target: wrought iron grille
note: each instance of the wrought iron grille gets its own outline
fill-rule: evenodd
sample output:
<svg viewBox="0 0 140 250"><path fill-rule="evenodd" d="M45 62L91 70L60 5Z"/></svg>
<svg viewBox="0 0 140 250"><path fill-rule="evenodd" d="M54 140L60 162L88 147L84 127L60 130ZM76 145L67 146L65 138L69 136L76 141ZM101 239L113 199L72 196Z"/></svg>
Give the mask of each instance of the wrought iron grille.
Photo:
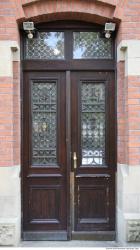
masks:
<svg viewBox="0 0 140 250"><path fill-rule="evenodd" d="M57 162L57 138L56 134L57 130L57 84L56 80L48 80L41 82L33 81L31 86L32 114L32 164L35 165L41 165L56 164Z"/></svg>
<svg viewBox="0 0 140 250"><path fill-rule="evenodd" d="M73 58L76 59L83 59L81 58L90 59L111 59L112 57L112 44L111 39L102 38L100 32L75 32L73 33L74 39L73 37L74 41Z"/></svg>
<svg viewBox="0 0 140 250"><path fill-rule="evenodd" d="M26 39L25 54L26 59L64 59L64 32L38 32L38 36L36 38L30 39Z"/></svg>
<svg viewBox="0 0 140 250"><path fill-rule="evenodd" d="M88 165L92 167L92 166L99 165L104 165L105 163L105 87L104 83L96 83L92 81L88 80L90 81L82 81L81 86L81 103L82 107L81 118L81 139L82 161L82 165Z"/></svg>

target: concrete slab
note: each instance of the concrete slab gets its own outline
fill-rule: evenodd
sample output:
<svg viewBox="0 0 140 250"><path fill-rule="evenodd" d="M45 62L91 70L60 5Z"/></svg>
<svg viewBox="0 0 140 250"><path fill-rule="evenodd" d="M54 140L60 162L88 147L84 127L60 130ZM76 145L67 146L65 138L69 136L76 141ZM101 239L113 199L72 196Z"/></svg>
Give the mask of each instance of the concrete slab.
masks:
<svg viewBox="0 0 140 250"><path fill-rule="evenodd" d="M22 241L20 245L20 247L66 247L64 248L69 247L106 247L104 248L111 247L118 247L117 242L113 241L81 241L74 240L70 241Z"/></svg>

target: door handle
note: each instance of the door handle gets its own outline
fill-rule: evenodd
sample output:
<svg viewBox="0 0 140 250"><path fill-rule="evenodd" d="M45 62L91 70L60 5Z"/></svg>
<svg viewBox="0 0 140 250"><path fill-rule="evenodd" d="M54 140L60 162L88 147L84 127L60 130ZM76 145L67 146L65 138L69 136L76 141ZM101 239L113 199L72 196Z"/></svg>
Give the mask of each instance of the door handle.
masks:
<svg viewBox="0 0 140 250"><path fill-rule="evenodd" d="M77 169L77 155L75 151L73 154L73 157L74 169Z"/></svg>

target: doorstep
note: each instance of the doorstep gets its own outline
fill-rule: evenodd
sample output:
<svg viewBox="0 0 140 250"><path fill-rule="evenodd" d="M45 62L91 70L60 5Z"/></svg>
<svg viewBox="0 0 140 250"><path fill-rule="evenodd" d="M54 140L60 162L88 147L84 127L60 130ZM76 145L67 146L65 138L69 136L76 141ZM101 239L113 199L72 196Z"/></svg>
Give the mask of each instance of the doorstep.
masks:
<svg viewBox="0 0 140 250"><path fill-rule="evenodd" d="M117 242L113 241L93 241L74 240L70 241L23 241L20 243L20 247L106 247L104 248L111 247L116 247L118 246Z"/></svg>

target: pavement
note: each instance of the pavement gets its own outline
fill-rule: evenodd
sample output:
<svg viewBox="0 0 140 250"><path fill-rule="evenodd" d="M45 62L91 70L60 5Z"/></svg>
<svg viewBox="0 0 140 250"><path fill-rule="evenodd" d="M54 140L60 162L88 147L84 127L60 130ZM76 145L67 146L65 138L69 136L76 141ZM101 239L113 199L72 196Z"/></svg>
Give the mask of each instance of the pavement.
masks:
<svg viewBox="0 0 140 250"><path fill-rule="evenodd" d="M60 247L66 247L64 248L71 247L96 247L94 248L98 247L111 248L117 247L117 242L113 241L85 241L74 240L70 241L22 241L20 245L20 247L55 247L53 248Z"/></svg>

